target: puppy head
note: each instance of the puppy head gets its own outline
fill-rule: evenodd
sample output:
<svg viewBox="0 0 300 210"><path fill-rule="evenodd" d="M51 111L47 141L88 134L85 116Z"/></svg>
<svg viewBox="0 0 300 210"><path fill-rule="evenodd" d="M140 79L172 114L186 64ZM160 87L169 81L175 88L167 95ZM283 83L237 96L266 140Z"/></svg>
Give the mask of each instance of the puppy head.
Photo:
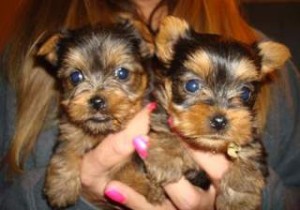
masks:
<svg viewBox="0 0 300 210"><path fill-rule="evenodd" d="M289 57L289 51L284 45L273 42L267 42L261 43L255 46L249 46L234 40L226 39L217 35L205 34L198 34L189 27L187 23L182 20L172 17L168 17L162 23L158 34L155 41L157 51L156 55L166 68L167 73L167 77L164 82L165 97L167 109L173 120L174 127L194 145L209 150L219 151L227 148L228 143L232 142L242 146L252 140L255 127L255 113L254 106L260 83L268 74L282 66Z"/></svg>
<svg viewBox="0 0 300 210"><path fill-rule="evenodd" d="M41 45L37 52L38 58L48 65L50 71L54 71L62 87L61 102L65 116L67 116L69 122L76 124L91 134L104 134L120 130L131 117L141 108L144 95L147 88L147 73L144 67L144 63L147 56L145 46L141 38L138 33L131 25L125 24L120 24L109 27L100 26L95 28L87 28L63 32L52 36Z"/></svg>

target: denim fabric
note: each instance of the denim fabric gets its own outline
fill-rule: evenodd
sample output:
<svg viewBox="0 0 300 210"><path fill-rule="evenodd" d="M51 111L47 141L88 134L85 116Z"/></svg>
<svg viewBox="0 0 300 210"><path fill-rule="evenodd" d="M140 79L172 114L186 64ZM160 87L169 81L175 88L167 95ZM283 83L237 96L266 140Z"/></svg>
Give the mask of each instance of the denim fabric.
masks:
<svg viewBox="0 0 300 210"><path fill-rule="evenodd" d="M38 169L34 169L24 173L11 187L7 189L6 193L1 197L0 208L2 210L51 210L43 194L43 187L45 171L45 168ZM82 199L79 199L77 203L70 207L66 208L66 210L95 210L96 208Z"/></svg>

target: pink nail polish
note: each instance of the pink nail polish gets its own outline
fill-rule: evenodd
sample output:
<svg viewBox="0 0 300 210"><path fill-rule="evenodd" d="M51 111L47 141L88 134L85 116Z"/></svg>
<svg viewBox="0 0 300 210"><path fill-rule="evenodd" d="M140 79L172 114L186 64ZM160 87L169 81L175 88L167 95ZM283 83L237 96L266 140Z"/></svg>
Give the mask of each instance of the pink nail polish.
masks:
<svg viewBox="0 0 300 210"><path fill-rule="evenodd" d="M147 158L148 154L147 150L148 148L148 143L143 137L139 136L133 139L133 144L136 151L142 159L143 159Z"/></svg>
<svg viewBox="0 0 300 210"><path fill-rule="evenodd" d="M124 204L125 202L125 196L123 195L114 188L110 188L105 191L105 196L112 200L113 201L118 202L116 203Z"/></svg>
<svg viewBox="0 0 300 210"><path fill-rule="evenodd" d="M156 109L157 105L156 102L152 102L148 104L147 107L150 112L151 112Z"/></svg>
<svg viewBox="0 0 300 210"><path fill-rule="evenodd" d="M169 117L167 121L169 126L172 127L174 126L173 118L171 117Z"/></svg>

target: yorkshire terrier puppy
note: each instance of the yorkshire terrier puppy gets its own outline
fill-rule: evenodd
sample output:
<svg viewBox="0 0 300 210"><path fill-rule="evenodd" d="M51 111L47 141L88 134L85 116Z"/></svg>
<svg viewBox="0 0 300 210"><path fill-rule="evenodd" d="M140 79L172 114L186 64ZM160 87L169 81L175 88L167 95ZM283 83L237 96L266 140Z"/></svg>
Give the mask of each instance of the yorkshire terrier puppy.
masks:
<svg viewBox="0 0 300 210"><path fill-rule="evenodd" d="M95 147L109 134L117 132L123 129L128 121L143 107L145 96L147 92L149 81L146 69L148 59L153 53L153 47L144 40L137 29L130 23L121 23L110 26L100 26L67 31L53 35L40 45L37 51L37 60L49 70L58 80L58 86L61 91L60 98L61 108L59 128L60 132L58 144L48 166L45 184L45 194L51 206L59 208L74 204L82 192L80 180L80 165L83 155ZM128 160L112 169L111 178L120 180L133 187L139 192L144 194L149 191L149 184L144 172L139 174L141 170L134 154L132 160Z"/></svg>
<svg viewBox="0 0 300 210"><path fill-rule="evenodd" d="M259 123L257 119L256 99L260 92L260 86L270 73L280 68L290 56L289 51L284 45L270 41L255 44L250 46L231 39L222 37L217 35L196 33L186 22L174 17L167 17L161 24L155 41L156 49L156 56L163 66L160 70L162 84L163 88L157 94L160 101L169 117L174 131L181 140L165 132L167 138L160 138L164 135L156 134L163 131L163 127L152 126L151 140L148 157L145 161L146 167L150 177L158 183L163 184L177 180L187 172L198 170L194 162L188 155L183 142L194 148L214 153L223 153L231 163L229 168L222 179L217 193L216 206L217 210L246 210L259 209L261 204L262 191L266 183L266 177L268 173L265 154L260 135L257 128Z"/></svg>

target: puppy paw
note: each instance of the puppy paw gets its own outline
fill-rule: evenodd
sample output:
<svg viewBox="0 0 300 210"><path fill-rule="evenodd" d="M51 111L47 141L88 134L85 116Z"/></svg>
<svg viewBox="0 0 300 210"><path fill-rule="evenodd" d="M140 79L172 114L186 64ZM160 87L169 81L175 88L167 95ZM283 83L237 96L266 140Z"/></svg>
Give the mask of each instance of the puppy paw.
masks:
<svg viewBox="0 0 300 210"><path fill-rule="evenodd" d="M261 198L259 195L246 192L238 192L228 187L225 193L224 191L217 195L216 202L216 209L219 210L256 210L260 209L261 203Z"/></svg>
<svg viewBox="0 0 300 210"><path fill-rule="evenodd" d="M251 165L244 162L240 161L234 163L227 173L225 173L223 178L220 183L220 188L218 196L217 194L216 204L217 210L254 210L258 209L261 205L262 199L262 191L265 184L265 180L261 172Z"/></svg>
<svg viewBox="0 0 300 210"><path fill-rule="evenodd" d="M181 144L177 136L165 133L153 133L150 137L151 140L147 158L144 160L146 168L146 170L150 180L161 185L163 185L174 182L178 181L182 177L186 171L191 170L197 170L198 166L185 149Z"/></svg>
<svg viewBox="0 0 300 210"><path fill-rule="evenodd" d="M165 192L161 186L155 183L152 183L154 184L150 187L149 191L146 196L145 196L149 203L153 204L154 205L159 205L163 203L164 200L165 202L166 196Z"/></svg>
<svg viewBox="0 0 300 210"><path fill-rule="evenodd" d="M147 172L150 179L155 181L156 182L161 184L165 184L178 181L183 175L183 162L181 158L177 157L172 157L172 159L166 158L149 157L145 162Z"/></svg>
<svg viewBox="0 0 300 210"><path fill-rule="evenodd" d="M63 163L56 164L54 160L49 166L47 172L45 184L44 191L49 203L53 207L65 207L71 205L75 203L79 197L81 189L81 186L79 170L76 167L69 165L67 161Z"/></svg>
<svg viewBox="0 0 300 210"><path fill-rule="evenodd" d="M62 177L58 178L54 177L49 177L46 182L45 189L45 193L51 206L56 207L65 207L69 205L74 204L77 200L79 196L81 187L80 182L77 178L68 179L62 179Z"/></svg>

